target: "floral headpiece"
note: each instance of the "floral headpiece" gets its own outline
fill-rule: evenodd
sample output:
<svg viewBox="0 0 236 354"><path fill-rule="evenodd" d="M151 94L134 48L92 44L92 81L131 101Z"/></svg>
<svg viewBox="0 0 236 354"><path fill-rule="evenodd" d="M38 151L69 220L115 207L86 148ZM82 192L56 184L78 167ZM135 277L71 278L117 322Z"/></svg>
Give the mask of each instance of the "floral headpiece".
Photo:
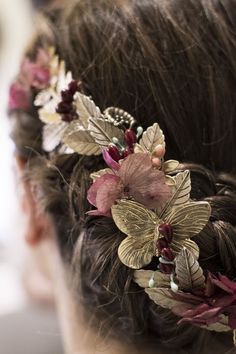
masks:
<svg viewBox="0 0 236 354"><path fill-rule="evenodd" d="M210 218L211 208L208 202L191 200L190 196L191 188L190 171L182 170L178 161L172 160L165 161L165 136L156 122L144 132L131 115L119 108L111 107L102 112L89 97L81 93L79 83L73 80L71 73L66 73L64 62L61 62L51 49L40 54L44 58L50 58L45 66L45 61L29 66L36 73L43 71L45 80L41 80L39 85L37 80L32 80L32 75L28 75L32 87L36 82L38 91L35 101L41 121L45 124L43 130L43 147L46 152L67 153L76 153L89 156L102 154L108 168L92 173L91 178L93 182L88 192L88 202L97 209L89 211L91 215L111 216L118 228L127 236L120 244L118 254L121 262L128 267L134 269L134 280L158 306L169 309L180 317L179 323L188 322L215 331L223 331L236 330L236 282L229 280L226 276L219 274L215 275L203 270L198 263L199 248L192 238L203 230ZM158 265L156 270L146 270L155 256Z"/></svg>

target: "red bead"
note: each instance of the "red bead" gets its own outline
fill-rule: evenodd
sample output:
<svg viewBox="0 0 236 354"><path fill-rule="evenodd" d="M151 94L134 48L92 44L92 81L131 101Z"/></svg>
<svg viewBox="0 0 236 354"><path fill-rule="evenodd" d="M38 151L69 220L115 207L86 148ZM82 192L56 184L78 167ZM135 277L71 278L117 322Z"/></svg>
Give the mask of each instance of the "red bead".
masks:
<svg viewBox="0 0 236 354"><path fill-rule="evenodd" d="M60 102L57 107L56 110L57 113L61 114L65 114L70 113L72 109L72 105L68 103L62 102Z"/></svg>
<svg viewBox="0 0 236 354"><path fill-rule="evenodd" d="M173 261L174 259L174 255L170 248L164 248L163 250L162 248L161 255L162 257L169 261Z"/></svg>
<svg viewBox="0 0 236 354"><path fill-rule="evenodd" d="M135 132L131 129L127 129L125 132L124 137L124 139L127 145L132 148L134 144L135 144L137 140Z"/></svg>
<svg viewBox="0 0 236 354"><path fill-rule="evenodd" d="M168 248L169 245L165 238L160 238L157 242L157 246L159 253L161 253L163 249Z"/></svg>
<svg viewBox="0 0 236 354"><path fill-rule="evenodd" d="M65 90L61 92L61 96L64 103L72 103L73 101L73 96L69 90Z"/></svg>
<svg viewBox="0 0 236 354"><path fill-rule="evenodd" d="M171 274L174 270L174 265L170 264L168 264L160 263L159 266L160 271L166 274Z"/></svg>
<svg viewBox="0 0 236 354"><path fill-rule="evenodd" d="M108 152L111 157L114 161L118 162L121 158L119 151L117 147L113 145L110 145L108 148Z"/></svg>
<svg viewBox="0 0 236 354"><path fill-rule="evenodd" d="M73 81L72 80L68 86L68 88L71 94L73 95L78 91L79 85L78 87L78 82L74 80Z"/></svg>
<svg viewBox="0 0 236 354"><path fill-rule="evenodd" d="M169 224L164 223L159 226L159 231L164 237L168 243L171 243L173 238L173 230L170 224Z"/></svg>

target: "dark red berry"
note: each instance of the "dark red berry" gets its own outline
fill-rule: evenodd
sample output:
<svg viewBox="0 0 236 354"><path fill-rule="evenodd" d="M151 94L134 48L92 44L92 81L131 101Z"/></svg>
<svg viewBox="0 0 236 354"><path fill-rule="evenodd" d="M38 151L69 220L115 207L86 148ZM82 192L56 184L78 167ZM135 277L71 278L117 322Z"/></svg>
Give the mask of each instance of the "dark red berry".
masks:
<svg viewBox="0 0 236 354"><path fill-rule="evenodd" d="M174 265L170 264L168 264L160 263L159 266L160 271L166 274L171 274L174 270Z"/></svg>
<svg viewBox="0 0 236 354"><path fill-rule="evenodd" d="M123 158L125 158L132 153L133 153L133 149L132 149L128 147L126 147L122 155Z"/></svg>
<svg viewBox="0 0 236 354"><path fill-rule="evenodd" d="M61 117L62 121L69 123L72 121L73 121L74 118L72 114L68 113L66 114L62 114Z"/></svg>
<svg viewBox="0 0 236 354"><path fill-rule="evenodd" d="M159 252L160 253L161 253L163 249L168 248L169 245L165 238L160 238L157 242L157 248Z"/></svg>
<svg viewBox="0 0 236 354"><path fill-rule="evenodd" d="M170 248L164 248L163 250L162 248L161 255L162 257L169 261L173 261L174 259L174 255Z"/></svg>
<svg viewBox="0 0 236 354"><path fill-rule="evenodd" d="M61 114L65 114L70 113L72 109L72 105L68 103L62 102L60 102L57 107L56 110L57 113Z"/></svg>
<svg viewBox="0 0 236 354"><path fill-rule="evenodd" d="M72 80L68 86L68 88L71 94L73 95L78 91L79 85L78 87L78 82L74 80L73 81Z"/></svg>
<svg viewBox="0 0 236 354"><path fill-rule="evenodd" d="M72 103L73 101L73 96L69 90L65 90L61 92L62 101L65 103Z"/></svg>
<svg viewBox="0 0 236 354"><path fill-rule="evenodd" d="M108 152L111 157L114 161L118 162L121 158L119 151L117 147L113 145L110 145L108 148Z"/></svg>
<svg viewBox="0 0 236 354"><path fill-rule="evenodd" d="M134 144L135 144L137 140L135 132L131 129L127 129L125 132L124 137L124 139L127 145L131 148L132 148Z"/></svg>
<svg viewBox="0 0 236 354"><path fill-rule="evenodd" d="M173 238L173 230L170 224L169 224L164 223L159 226L159 231L164 237L167 241L169 243L171 243Z"/></svg>

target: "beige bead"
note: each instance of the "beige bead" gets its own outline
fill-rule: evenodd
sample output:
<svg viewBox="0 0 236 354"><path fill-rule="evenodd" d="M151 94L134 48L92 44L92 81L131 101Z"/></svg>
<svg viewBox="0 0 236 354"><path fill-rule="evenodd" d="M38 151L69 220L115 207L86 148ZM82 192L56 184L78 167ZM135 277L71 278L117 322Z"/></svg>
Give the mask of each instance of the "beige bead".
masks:
<svg viewBox="0 0 236 354"><path fill-rule="evenodd" d="M152 163L153 167L158 168L162 167L161 166L161 162L160 158L156 157L152 158Z"/></svg>
<svg viewBox="0 0 236 354"><path fill-rule="evenodd" d="M160 144L156 146L153 153L156 157L161 158L165 155L165 147L162 145Z"/></svg>

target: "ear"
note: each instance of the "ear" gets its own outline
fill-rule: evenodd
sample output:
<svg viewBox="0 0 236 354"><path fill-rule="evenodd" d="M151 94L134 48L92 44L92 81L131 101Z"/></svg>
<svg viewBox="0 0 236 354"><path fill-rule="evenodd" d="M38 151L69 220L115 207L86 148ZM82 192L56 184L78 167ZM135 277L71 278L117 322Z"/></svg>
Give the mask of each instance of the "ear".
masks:
<svg viewBox="0 0 236 354"><path fill-rule="evenodd" d="M26 224L25 241L31 246L36 246L41 241L47 237L50 237L50 233L49 231L51 228L50 221L46 214L39 211L35 197L34 193L31 187L30 181L23 180L22 176L24 172L27 161L16 155L16 161L18 173L20 177L21 181L22 192L20 196L20 202L24 213L26 217Z"/></svg>

